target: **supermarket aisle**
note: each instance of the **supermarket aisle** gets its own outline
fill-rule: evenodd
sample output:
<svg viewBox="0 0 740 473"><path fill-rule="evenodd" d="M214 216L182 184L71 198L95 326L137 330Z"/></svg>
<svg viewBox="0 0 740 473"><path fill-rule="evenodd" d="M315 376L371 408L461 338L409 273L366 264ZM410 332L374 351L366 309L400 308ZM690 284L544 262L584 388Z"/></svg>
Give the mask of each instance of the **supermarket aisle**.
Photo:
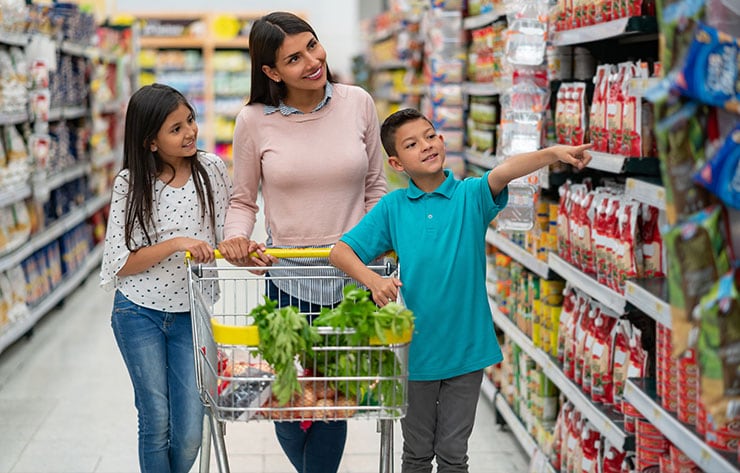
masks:
<svg viewBox="0 0 740 473"><path fill-rule="evenodd" d="M57 310L50 313L36 326L30 339L20 341L0 355L0 472L15 473L133 473L137 471L136 448L136 416L131 385L114 341L109 322L112 296L98 287L97 273L93 273L81 287ZM290 473L290 466L275 440L271 422L227 424L227 445L232 471L236 473L261 472ZM526 471L526 458L513 437L495 425L493 411L484 399L480 404L477 424L470 442L471 473L509 473ZM350 422L349 439L341 469L341 473L368 473L378 471L379 437L374 421L359 420ZM397 422L394 443L396 471L400 471L400 428ZM213 463L211 471L218 471Z"/></svg>

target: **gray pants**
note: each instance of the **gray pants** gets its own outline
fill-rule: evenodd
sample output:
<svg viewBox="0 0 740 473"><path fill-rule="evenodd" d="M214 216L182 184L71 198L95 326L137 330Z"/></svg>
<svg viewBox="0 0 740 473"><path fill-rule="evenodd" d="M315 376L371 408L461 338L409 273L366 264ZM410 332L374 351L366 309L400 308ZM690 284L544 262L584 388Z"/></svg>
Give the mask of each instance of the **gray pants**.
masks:
<svg viewBox="0 0 740 473"><path fill-rule="evenodd" d="M437 473L468 472L468 440L473 428L480 391L483 371L479 370L463 375L438 381L409 381L408 386L408 408L406 416L401 421L403 437L402 473L430 473L432 469L432 460L436 457Z"/></svg>

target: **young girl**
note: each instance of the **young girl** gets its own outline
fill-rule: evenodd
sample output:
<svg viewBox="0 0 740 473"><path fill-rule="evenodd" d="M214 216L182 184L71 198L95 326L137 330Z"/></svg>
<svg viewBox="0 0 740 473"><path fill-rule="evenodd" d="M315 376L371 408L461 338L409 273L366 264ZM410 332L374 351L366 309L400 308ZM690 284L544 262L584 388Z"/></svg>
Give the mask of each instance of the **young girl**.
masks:
<svg viewBox="0 0 740 473"><path fill-rule="evenodd" d="M195 459L201 443L203 411L195 380L194 357L184 252L190 251L195 262L206 263L214 259L213 250L221 239L232 185L225 166L220 157L196 150L198 129L193 108L181 93L166 85L155 84L139 89L130 99L126 116L123 166L114 183L101 272L101 286L116 289L111 322L115 337L133 384L139 429L138 451L141 472L188 473Z"/></svg>
<svg viewBox="0 0 740 473"><path fill-rule="evenodd" d="M260 191L264 200L265 226L268 234L267 247L330 246L359 221L387 191L376 108L370 95L361 88L334 82L327 63L327 54L311 26L298 16L287 12L273 12L254 22L249 38L252 73L250 100L236 118L233 143L235 184L220 250L230 263L264 266L275 262L267 255L251 258L249 247L258 209L257 198ZM275 422L278 440L298 473L335 473L340 464L346 439L346 421L312 423ZM295 305L303 311L317 312L317 308L334 304L342 299L342 282L338 280L323 283L299 278L274 278L268 282L268 296L282 305ZM280 260L282 266L328 265L327 258L296 261ZM280 276L291 275L282 269Z"/></svg>

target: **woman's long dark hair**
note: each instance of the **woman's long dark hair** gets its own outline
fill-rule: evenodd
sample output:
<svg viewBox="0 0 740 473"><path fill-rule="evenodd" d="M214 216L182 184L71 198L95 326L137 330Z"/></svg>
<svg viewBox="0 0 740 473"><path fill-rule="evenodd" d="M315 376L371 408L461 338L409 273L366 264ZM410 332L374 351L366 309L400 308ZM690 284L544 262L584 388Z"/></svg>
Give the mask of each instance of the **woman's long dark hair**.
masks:
<svg viewBox="0 0 740 473"><path fill-rule="evenodd" d="M152 230L156 238L156 228L153 215L154 203L154 185L158 176L166 165L172 168L174 180L174 168L159 157L157 152L151 152L151 144L168 116L181 105L186 105L195 118L195 111L184 96L174 88L161 84L153 84L141 88L131 96L126 113L124 144L123 169L129 169L129 183L125 216L124 232L126 244L129 251L134 251L143 245L152 245ZM215 216L212 185L204 167L197 158L198 151L190 158L191 170L201 211L201 220L205 222L207 212L210 218L211 228L215 230ZM134 229L138 226L142 229L146 242L136 242Z"/></svg>
<svg viewBox="0 0 740 473"><path fill-rule="evenodd" d="M273 106L278 106L280 101L287 93L286 87L283 82L277 83L269 79L262 70L264 65L274 68L276 64L276 57L278 50L282 45L286 36L309 32L318 40L316 33L308 23L294 14L287 12L273 12L258 19L252 26L249 38L249 49L251 61L251 89L249 103L260 103ZM335 83L327 64L327 81Z"/></svg>

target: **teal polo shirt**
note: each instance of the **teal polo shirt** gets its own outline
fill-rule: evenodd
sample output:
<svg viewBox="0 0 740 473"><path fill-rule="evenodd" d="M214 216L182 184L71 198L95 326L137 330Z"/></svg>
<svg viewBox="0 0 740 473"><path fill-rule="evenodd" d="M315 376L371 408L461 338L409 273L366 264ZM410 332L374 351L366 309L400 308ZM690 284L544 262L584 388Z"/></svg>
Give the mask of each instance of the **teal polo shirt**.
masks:
<svg viewBox="0 0 740 473"><path fill-rule="evenodd" d="M367 264L384 252L392 248L398 254L400 269L401 291L405 304L415 314L415 328L409 352L409 379L413 381L441 380L471 372L502 361L502 354L496 338L486 288L486 269L485 236L489 223L508 202L508 188L493 198L487 182L488 173L481 178L455 179L450 171L446 169L446 179L434 192L424 193L410 181L407 189L400 189L385 195L359 223L341 238Z"/></svg>

